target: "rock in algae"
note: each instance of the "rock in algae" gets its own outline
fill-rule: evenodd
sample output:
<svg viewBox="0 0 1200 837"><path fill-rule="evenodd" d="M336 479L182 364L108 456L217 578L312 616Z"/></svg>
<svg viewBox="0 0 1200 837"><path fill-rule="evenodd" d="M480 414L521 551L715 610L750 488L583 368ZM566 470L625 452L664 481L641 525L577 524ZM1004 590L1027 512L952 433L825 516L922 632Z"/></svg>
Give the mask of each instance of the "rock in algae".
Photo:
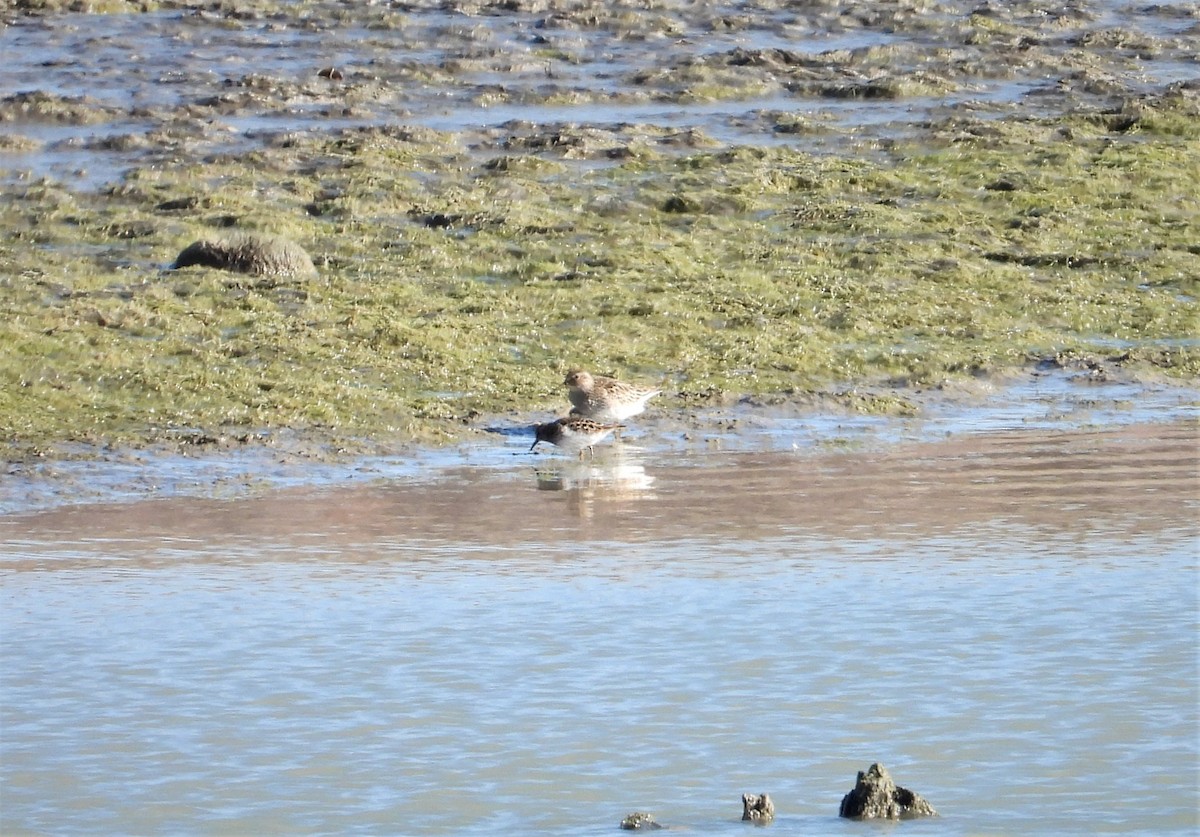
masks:
<svg viewBox="0 0 1200 837"><path fill-rule="evenodd" d="M205 238L192 243L180 253L169 269L198 265L258 276L283 276L313 279L318 273L309 255L297 244L281 237L252 234L241 234L222 238Z"/></svg>

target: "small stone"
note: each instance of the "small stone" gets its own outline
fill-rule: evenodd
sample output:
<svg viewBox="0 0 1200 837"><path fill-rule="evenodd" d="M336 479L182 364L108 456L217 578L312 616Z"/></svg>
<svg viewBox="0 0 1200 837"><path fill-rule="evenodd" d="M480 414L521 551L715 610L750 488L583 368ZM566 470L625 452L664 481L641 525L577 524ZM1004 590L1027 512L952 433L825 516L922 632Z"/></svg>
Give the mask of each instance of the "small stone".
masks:
<svg viewBox="0 0 1200 837"><path fill-rule="evenodd" d="M620 828L624 830L654 830L663 828L663 826L656 822L654 818L651 814L644 812L635 812L626 816L620 823Z"/></svg>
<svg viewBox="0 0 1200 837"><path fill-rule="evenodd" d="M767 793L759 794L744 793L742 797L743 807L742 821L750 821L760 824L765 824L773 820L775 813L774 804Z"/></svg>

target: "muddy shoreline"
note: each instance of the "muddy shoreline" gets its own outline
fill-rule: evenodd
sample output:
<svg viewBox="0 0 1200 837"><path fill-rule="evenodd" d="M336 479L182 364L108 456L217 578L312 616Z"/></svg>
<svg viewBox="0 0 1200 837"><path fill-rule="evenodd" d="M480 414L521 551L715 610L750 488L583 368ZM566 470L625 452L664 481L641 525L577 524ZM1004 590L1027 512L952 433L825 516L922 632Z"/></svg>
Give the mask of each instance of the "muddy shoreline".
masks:
<svg viewBox="0 0 1200 837"><path fill-rule="evenodd" d="M710 417L742 404L734 421L753 426L764 405L871 416L920 414L927 392L987 389L1048 363L1086 380L1179 381L1193 387L1200 369L1195 333L1199 101L1196 10L1115 3L862 3L657 5L557 3L361 4L104 2L79 15L75 3L37 3L4 10L0 42L11 59L0 95L0 251L12 264L0 287L10 313L0 328L0 445L14 477L75 462L268 452L291 463L489 443L489 425L520 425L560 409L562 371L581 366L660 386L671 435L711 436ZM247 232L281 235L312 255L317 277L262 277L202 267L163 270L194 241Z"/></svg>
<svg viewBox="0 0 1200 837"><path fill-rule="evenodd" d="M1195 419L1116 428L995 432L926 441L909 440L873 450L732 450L665 456L634 443L609 451L595 462L541 459L538 463L510 458L509 464L442 461L420 474L401 477L358 471L242 493L156 492L72 498L72 502L0 514L3 537L22 544L86 542L107 543L129 567L170 567L175 560L170 544L224 540L237 543L312 542L322 555L350 554L369 561L370 545L388 533L418 548L412 560L435 560L449 547L460 560L471 560L464 544L516 552L509 560L536 567L541 553L522 554L523 544L568 551L579 544L765 540L800 531L837 540L878 539L896 543L994 526L998 537L1014 529L1042 531L1057 539L1101 531L1132 537L1142 531L1196 532L1195 512L1200 501L1198 427ZM239 561L273 560L271 550L260 548ZM35 562L9 562L8 570L37 569Z"/></svg>
<svg viewBox="0 0 1200 837"><path fill-rule="evenodd" d="M109 3L101 16L74 13L75 3L42 2L5 15L7 42L14 48L38 46L37 54L11 61L0 108L6 152L27 156L33 172L59 171L51 157L76 151L95 171L68 174L78 184L99 186L119 178L122 164L163 163L225 151L242 154L286 143L289 132L335 132L394 124L456 137L464 148L487 157L532 151L555 153L569 160L613 160L617 149L644 146L667 150L786 142L815 148L853 143L861 148L904 135L954 130L954 119L1038 118L1088 109L1134 129L1138 103L1192 89L1196 71L1196 10L1169 4L1130 7L1120 3L849 3L659 4L649 13L634 4L524 3L379 4L366 8L338 2L260 2ZM129 48L145 51L142 62L129 62ZM97 88L94 74L116 81Z"/></svg>
<svg viewBox="0 0 1200 837"><path fill-rule="evenodd" d="M785 454L812 462L831 454L891 459L920 444L945 451L1008 439L1060 438L1099 433L1122 439L1167 435L1200 443L1200 390L1165 377L1152 382L1127 376L1089 374L1044 368L998 381L981 381L908 394L906 415L869 415L856 408L853 390L801 396L744 397L699 410L652 410L632 421L621 442L601 445L594 460L583 462L554 450L529 454L533 422L546 419L546 414L519 412L478 418L461 442L432 448L393 438L360 439L354 445L311 434L266 431L246 438L189 434L173 443L121 447L62 446L47 457L8 462L0 489L0 515L19 515L71 506L96 506L148 500L244 500L292 491L318 491L388 484L430 485L470 468L484 474L537 473L546 490L575 492L593 485L629 482L637 489L645 461L703 467L726 455ZM582 483L576 478L580 469L588 473Z"/></svg>

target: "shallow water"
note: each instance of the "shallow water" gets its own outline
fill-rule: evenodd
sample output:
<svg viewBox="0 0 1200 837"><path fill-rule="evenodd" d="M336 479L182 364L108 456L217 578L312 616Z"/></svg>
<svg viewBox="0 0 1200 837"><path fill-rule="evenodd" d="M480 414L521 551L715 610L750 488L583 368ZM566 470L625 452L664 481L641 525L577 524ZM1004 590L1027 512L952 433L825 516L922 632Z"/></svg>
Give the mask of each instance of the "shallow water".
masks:
<svg viewBox="0 0 1200 837"><path fill-rule="evenodd" d="M334 132L351 126L406 125L460 133L469 145L494 144L509 123L601 126L620 135L635 122L682 132L697 130L720 144L798 144L819 150L824 142L843 153L847 136L902 136L916 125L961 116L1050 115L1076 108L1112 107L1123 98L1137 98L1198 76L1195 10L1188 4L1132 5L1116 1L983 4L948 0L914 13L869 2L808 4L664 3L640 15L615 13L599 3L593 18L562 13L569 5L522 9L438 3L408 3L400 10L326 2L268 14L230 14L198 9L131 15L12 15L0 29L0 50L6 57L0 99L31 91L84 100L93 107L84 120L33 117L17 108L0 109L2 132L34 141L35 148L0 149L0 181L51 176L84 190L112 183L133 165L169 164L183 156L241 153L290 132ZM787 84L751 61L706 78L695 67L739 53L783 52L808 68L803 77L816 84ZM935 92L890 98L830 93L841 86L912 76L928 77ZM778 131L777 113L799 116L811 124L806 131ZM996 37L970 37L975 14L996 21ZM316 74L327 67L344 71L344 81L332 82ZM1022 37L1001 35L1009 26Z"/></svg>
<svg viewBox="0 0 1200 837"><path fill-rule="evenodd" d="M3 742L1 828L6 833L611 833L623 815L639 809L702 833L741 833L740 793L769 791L779 810L779 833L861 833L835 814L857 771L881 760L900 783L925 795L943 816L902 826L913 834L1193 833L1198 824L1197 513L1200 508L1195 421L1104 430L1028 430L898 444L863 453L646 450L632 443L605 449L592 463L551 456L501 468L462 467L366 484L283 490L231 501L185 499L77 506L0 517Z"/></svg>
<svg viewBox="0 0 1200 837"><path fill-rule="evenodd" d="M709 454L724 452L763 452L878 451L900 443L924 442L968 435L1025 430L1117 429L1157 422L1200 420L1200 391L1186 381L1108 378L1043 365L999 381L979 381L923 393L903 388L892 391L914 403L915 414L906 418L850 412L827 403L806 404L790 399L776 405L747 399L720 408L646 413L638 417L638 427L625 434L625 449L637 458L706 461ZM0 485L0 515L64 506L167 496L232 499L281 488L339 487L376 480L409 480L464 468L508 471L517 463L545 461L529 454L533 424L548 417L542 414L518 414L502 417L480 417L472 435L457 445L440 448L403 447L359 456L332 454L300 436L277 430L250 444L183 445L163 450L122 449L99 451L89 446L62 446L62 457L11 463Z"/></svg>

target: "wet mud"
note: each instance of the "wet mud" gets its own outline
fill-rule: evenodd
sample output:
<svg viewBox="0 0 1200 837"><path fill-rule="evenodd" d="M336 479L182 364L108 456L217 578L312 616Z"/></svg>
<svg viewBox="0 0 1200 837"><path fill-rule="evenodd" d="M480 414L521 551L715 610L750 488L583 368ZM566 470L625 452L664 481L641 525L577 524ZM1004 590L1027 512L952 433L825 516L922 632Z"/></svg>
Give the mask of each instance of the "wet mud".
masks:
<svg viewBox="0 0 1200 837"><path fill-rule="evenodd" d="M51 498L110 491L244 492L353 468L391 473L391 450L428 464L507 444L554 414L563 369L581 365L662 387L658 447L775 445L780 416L924 416L947 390L1005 388L1012 377L1050 366L1088 384L1132 383L1152 398L1164 373L1195 384L1195 194L1199 11L1181 4L893 2L540 3L188 2L10 3L1 10L0 177L8 203L0 252L13 263L0 289L12 312L0 330L11 385L0 409L11 495ZM297 240L317 265L299 281L245 282L196 267L162 273L188 243L247 232ZM421 445L451 444L444 459Z"/></svg>
<svg viewBox="0 0 1200 837"><path fill-rule="evenodd" d="M630 445L588 462L561 457L489 467L469 462L391 480L359 475L321 486L299 485L238 497L158 496L133 502L91 502L0 516L0 537L23 543L80 539L118 543L124 560L140 564L174 561L164 543L221 538L257 544L313 540L325 550L345 549L369 561L371 544L388 544L390 533L435 555L442 544L475 544L519 550L523 544L654 543L713 538L736 542L803 532L822 538L923 539L974 527L1003 526L1051 533L1061 540L1091 532L1196 531L1195 514L1200 504L1200 449L1195 421L1104 430L1015 431L897 444L874 450L713 450L681 457ZM271 561L269 549L253 553Z"/></svg>
<svg viewBox="0 0 1200 837"><path fill-rule="evenodd" d="M860 510L852 501L855 494L879 492L878 500L898 514L892 524L914 523L930 509L927 488L914 493L897 484L874 488L877 478L889 482L933 456L952 474L938 490L958 496L977 478L990 486L1003 475L986 473L990 466L1002 470L1048 444L1054 451L1098 440L1120 446L1169 444L1180 470L1171 479L1200 483L1194 460L1200 445L1200 391L1172 380L1109 377L1047 369L1003 382L982 381L909 394L908 415L864 415L855 400L873 395L851 389L828 395L743 398L701 409L652 409L632 420L620 438L599 443L592 458L558 451L529 452L539 414L524 412L479 417L459 444L433 447L381 438L338 447L303 432L280 432L245 438L191 432L158 444L114 447L62 446L52 456L8 462L0 488L0 517L68 507L106 509L115 504L173 497L183 503L270 501L297 492L409 491L431 499L444 487L475 480L519 481L565 498L582 516L591 517L596 498L619 501L609 512L620 516L624 503L650 497L663 469L713 503L744 494L752 500L741 510L753 520L772 506L757 506L758 489L711 470L741 469L760 457L788 472L797 490L818 490L837 499L805 511L806 520L840 525L840 502L851 517ZM474 497L465 505L449 505L434 515L448 526L503 530L500 518L480 517L486 497ZM702 505L670 512L686 526L707 514ZM976 453L1010 448L1020 452L1002 463ZM405 501L415 519L433 511L422 500ZM1016 498L1025 488L1013 488L992 504ZM1100 490L1095 486L1076 486L1070 495ZM1149 477L1137 483L1150 492ZM977 505L981 515L998 511Z"/></svg>
<svg viewBox="0 0 1200 837"><path fill-rule="evenodd" d="M446 132L467 150L496 157L534 153L576 162L621 160L644 146L664 151L773 143L835 149L921 133L935 136L980 130L981 120L1093 111L1122 131L1136 130L1143 101L1196 94L1198 15L1187 4L914 2L720 3L567 3L563 2L354 4L341 2L107 4L110 15L72 14L79 4L48 2L8 9L0 39L8 56L0 101L0 135L10 177L24 169L96 186L115 180L126 167L225 153L286 154L289 134L399 125L410 131Z"/></svg>

